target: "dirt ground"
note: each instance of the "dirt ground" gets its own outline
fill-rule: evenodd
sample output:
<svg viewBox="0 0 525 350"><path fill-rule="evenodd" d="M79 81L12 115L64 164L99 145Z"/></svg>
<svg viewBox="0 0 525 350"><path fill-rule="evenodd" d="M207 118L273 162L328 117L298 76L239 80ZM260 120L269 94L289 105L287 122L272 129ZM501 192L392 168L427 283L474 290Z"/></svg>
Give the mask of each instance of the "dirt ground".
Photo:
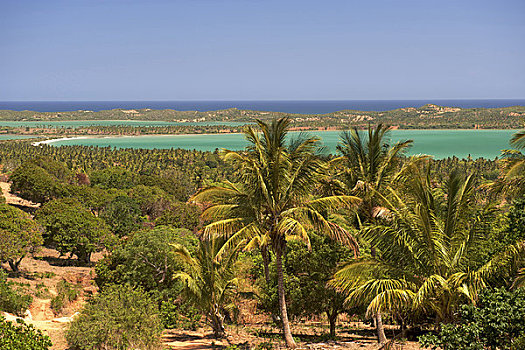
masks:
<svg viewBox="0 0 525 350"><path fill-rule="evenodd" d="M247 345L253 348L259 345L270 345L272 349L286 349L279 330L259 324L239 326L231 326L227 328L227 338L220 340L213 339L212 334L202 329L196 331L166 330L163 338L166 345L173 349L197 350L204 349L223 348L229 346L236 345L238 349L242 349ZM295 337L298 341L298 349L322 349L377 350L382 347L376 342L374 329L359 323L347 324L348 330L338 330L338 337L336 341L332 340L321 341L319 336L326 333L326 328L318 327L313 327L307 324L295 324L292 328ZM416 342L395 342L390 349L417 350L421 349Z"/></svg>
<svg viewBox="0 0 525 350"><path fill-rule="evenodd" d="M71 320L73 315L80 310L88 297L97 291L93 281L94 273L92 267L73 266L74 261L70 261L63 257L59 257L59 253L51 249L43 248L32 257L27 257L22 260L20 267L21 272L19 276L8 279L33 294L33 301L24 320L49 335L54 345L52 349L66 349L67 345L64 338L64 329ZM51 299L57 295L56 286L62 279L77 286L81 292L78 299L59 313L55 314L51 308ZM99 253L94 255L94 260L99 259L103 256ZM13 315L3 314L8 319L13 319Z"/></svg>
<svg viewBox="0 0 525 350"><path fill-rule="evenodd" d="M52 350L64 350L68 348L64 336L65 329L89 297L97 291L93 280L94 272L92 267L75 266L74 262L62 257L55 250L44 248L33 257L26 257L21 264L21 273L19 277L9 279L22 285L33 294L33 302L29 310L30 314L24 320L41 330L50 337L53 343ZM164 343L168 349L184 349L188 350L211 349L218 349L236 344L241 350L245 345L255 346L262 343L271 344L274 349L285 348L279 329L262 322L227 327L227 338L220 340L214 339L208 326L195 331L179 330L165 330L163 337ZM352 322L343 322L338 326L338 341L320 341L320 336L327 333L327 326L314 321L307 323L296 323L291 327L295 337L300 340L298 344L300 348L311 349L352 349L375 350L380 348L376 342L374 329L364 323ZM69 306L61 314L55 314L50 307L51 299L56 293L56 285L62 279L79 286L81 291L79 299ZM407 342L403 344L395 344L394 349L416 350L420 349L415 342ZM93 260L97 261L103 255L99 253L94 255ZM391 337L393 329L387 327L387 335ZM14 319L14 315L4 314L7 319Z"/></svg>

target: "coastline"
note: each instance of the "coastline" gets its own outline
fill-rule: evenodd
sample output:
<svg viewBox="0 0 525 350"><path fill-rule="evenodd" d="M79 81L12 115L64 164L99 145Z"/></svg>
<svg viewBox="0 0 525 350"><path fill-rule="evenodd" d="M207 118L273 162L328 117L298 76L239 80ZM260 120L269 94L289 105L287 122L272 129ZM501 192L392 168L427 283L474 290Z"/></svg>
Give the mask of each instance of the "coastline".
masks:
<svg viewBox="0 0 525 350"><path fill-rule="evenodd" d="M47 144L46 145L56 142L68 140L79 139L89 139L90 137L81 136L79 137L65 137L61 138L49 139L41 141L34 142L30 145L35 146L39 146L43 144Z"/></svg>

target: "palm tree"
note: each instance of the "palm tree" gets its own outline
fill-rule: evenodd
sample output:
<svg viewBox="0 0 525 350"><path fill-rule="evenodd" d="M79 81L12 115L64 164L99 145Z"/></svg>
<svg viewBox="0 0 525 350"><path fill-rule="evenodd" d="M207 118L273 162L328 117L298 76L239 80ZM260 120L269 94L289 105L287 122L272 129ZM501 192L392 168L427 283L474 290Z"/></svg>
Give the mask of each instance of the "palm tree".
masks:
<svg viewBox="0 0 525 350"><path fill-rule="evenodd" d="M286 117L268 123L257 120L258 130L253 127L247 127L244 132L249 145L244 152L222 151L222 157L234 165L240 177L239 183L235 184L229 182L201 190L192 198L197 202L207 203L210 207L204 211L203 217L214 221L204 228L204 234L210 236L219 235L229 238L224 250L243 242L248 247L258 244L263 247L269 246L275 255L281 319L285 339L288 347L293 349L296 345L291 334L286 305L282 258L286 248L286 241L292 239L302 240L310 247L308 229L314 228L358 250L357 243L349 233L330 219L329 212L344 207L349 207L359 201L356 197L345 195L335 195L326 197L314 198L312 194L320 182L327 174L327 164L321 160L317 153L319 141L317 137L301 137L286 143L290 120Z"/></svg>
<svg viewBox="0 0 525 350"><path fill-rule="evenodd" d="M234 266L236 255L239 250L239 247L234 248L227 251L219 263L217 259L217 255L226 241L219 237L201 240L198 248L194 256L182 245L177 244L173 245L173 251L185 263L185 270L177 273L174 277L182 282L185 287L185 293L188 298L206 317L212 328L216 338L224 337L225 331L223 322L225 317L225 312L231 304L229 302L235 290L237 284L237 280L234 276Z"/></svg>
<svg viewBox="0 0 525 350"><path fill-rule="evenodd" d="M525 250L525 243L521 242L509 247L479 268L474 270L469 264L469 256L479 248L485 239L494 208L488 205L478 210L476 198L476 188L472 176L463 176L457 171L452 172L442 192L431 188L429 167L424 171L412 165L411 176L405 177L405 187L397 191L392 189L390 199L384 198L389 211L388 217L366 227L363 231L365 238L378 248L377 256L353 261L336 273L333 284L349 293L348 301L352 303L367 303L367 313L389 312L405 319L409 316L434 315L436 323L451 321L459 304L465 302L475 302L481 289L485 287L489 279L497 276L508 278L515 264Z"/></svg>
<svg viewBox="0 0 525 350"><path fill-rule="evenodd" d="M509 143L518 150L503 150L503 160L502 162L505 175L493 184L496 192L502 191L508 194L519 196L525 194L525 155L519 151L525 149L525 130L515 133Z"/></svg>
<svg viewBox="0 0 525 350"><path fill-rule="evenodd" d="M515 288L520 288L525 287L525 268L521 268L518 272L518 274L514 282L512 287Z"/></svg>
<svg viewBox="0 0 525 350"><path fill-rule="evenodd" d="M340 156L332 160L333 165L340 170L338 177L342 179L336 187L336 192L358 196L361 200L358 212L358 226L376 223L379 217L385 213L383 197L390 189L394 187L412 165L427 159L427 157L416 156L403 161L403 157L413 141L409 140L400 142L390 146L387 139L390 131L390 127L380 124L373 128L369 126L366 134L355 128L342 134L340 143L337 148ZM378 341L382 343L387 342L380 313L376 313L374 317L378 335ZM371 248L372 257L376 256L376 248L372 243Z"/></svg>

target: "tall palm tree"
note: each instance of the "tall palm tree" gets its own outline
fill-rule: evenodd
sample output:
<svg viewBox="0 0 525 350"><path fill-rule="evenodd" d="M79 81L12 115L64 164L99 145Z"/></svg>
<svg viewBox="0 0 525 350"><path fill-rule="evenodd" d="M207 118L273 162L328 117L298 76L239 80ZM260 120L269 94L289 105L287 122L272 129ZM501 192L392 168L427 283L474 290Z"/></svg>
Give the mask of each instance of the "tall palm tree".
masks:
<svg viewBox="0 0 525 350"><path fill-rule="evenodd" d="M332 164L339 170L340 185L336 187L338 192L358 196L361 200L358 212L358 226L376 223L379 217L385 213L383 206L384 202L383 197L389 190L395 186L411 166L428 158L426 157L418 156L403 160L403 156L412 144L411 140L400 142L390 146L388 140L390 127L380 124L375 127L369 126L367 131L363 132L355 128L342 134L340 143L337 148L340 156L332 160ZM386 340L380 312L374 315L379 342L383 344ZM376 248L372 243L371 248L372 257L376 256Z"/></svg>
<svg viewBox="0 0 525 350"><path fill-rule="evenodd" d="M296 345L291 334L286 305L282 258L286 248L286 241L292 239L303 240L309 247L308 229L314 228L333 237L357 250L357 243L349 233L330 219L330 212L343 207L349 207L360 201L356 197L345 195L337 195L315 198L312 194L322 179L327 176L328 170L327 164L318 156L319 137L303 137L287 142L290 121L287 117L267 123L257 120L258 129L247 126L244 133L249 144L243 152L223 151L222 156L226 161L230 161L237 169L240 179L239 183L235 184L229 182L200 190L192 199L196 201L206 203L211 206L203 212L203 217L214 221L204 228L204 234L210 236L219 235L229 238L224 250L241 242L249 247L257 242L262 246L269 246L275 255L275 263L277 274L280 311L285 340L288 347L293 349Z"/></svg>
<svg viewBox="0 0 525 350"><path fill-rule="evenodd" d="M505 175L494 183L494 188L496 192L502 191L506 194L520 196L525 194L525 155L520 150L525 149L525 129L514 134L509 143L518 150L504 150L502 159L503 169Z"/></svg>
<svg viewBox="0 0 525 350"><path fill-rule="evenodd" d="M222 338L225 333L224 325L225 311L231 304L229 303L237 284L237 280L234 276L234 266L236 255L240 247L236 247L228 250L219 263L217 260L217 255L225 243L225 239L218 237L214 237L209 239L204 239L199 242L199 246L194 256L182 245L177 244L173 245L173 251L184 263L185 269L177 273L174 277L183 282L185 289L185 294L206 317L212 328L216 338Z"/></svg>
<svg viewBox="0 0 525 350"><path fill-rule="evenodd" d="M368 225L364 230L364 236L378 248L378 254L374 257L353 261L337 272L333 284L349 293L348 301L368 304L368 313L389 312L402 317L428 315L434 315L436 323L452 320L456 309L461 302L476 302L480 290L486 286L488 279L497 275L506 277L525 250L524 241L509 247L479 268L474 270L469 264L469 255L476 251L485 240L493 210L490 204L479 210L476 199L476 187L471 176L464 177L457 171L452 172L442 192L431 188L429 167L425 171L413 166L410 176L405 178L405 186L397 191L392 189L390 199L385 199L390 215L375 224Z"/></svg>

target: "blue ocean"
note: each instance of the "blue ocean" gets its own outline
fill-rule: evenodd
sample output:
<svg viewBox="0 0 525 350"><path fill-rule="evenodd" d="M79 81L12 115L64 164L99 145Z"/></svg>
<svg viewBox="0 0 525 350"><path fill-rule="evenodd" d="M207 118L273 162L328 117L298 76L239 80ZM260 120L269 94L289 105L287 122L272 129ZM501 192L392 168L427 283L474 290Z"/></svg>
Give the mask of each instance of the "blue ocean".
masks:
<svg viewBox="0 0 525 350"><path fill-rule="evenodd" d="M449 100L441 99L431 99L427 100L304 100L288 101L284 100L274 101L267 100L259 101L130 101L8 101L0 102L0 110L14 110L18 111L27 110L42 112L60 112L82 110L100 111L119 108L130 109L148 108L153 109L171 109L183 111L209 111L233 108L249 110L309 114L322 114L345 110L374 111L384 111L407 107L419 107L429 103L444 106L466 108L495 108L515 106L525 106L525 99L453 99Z"/></svg>

